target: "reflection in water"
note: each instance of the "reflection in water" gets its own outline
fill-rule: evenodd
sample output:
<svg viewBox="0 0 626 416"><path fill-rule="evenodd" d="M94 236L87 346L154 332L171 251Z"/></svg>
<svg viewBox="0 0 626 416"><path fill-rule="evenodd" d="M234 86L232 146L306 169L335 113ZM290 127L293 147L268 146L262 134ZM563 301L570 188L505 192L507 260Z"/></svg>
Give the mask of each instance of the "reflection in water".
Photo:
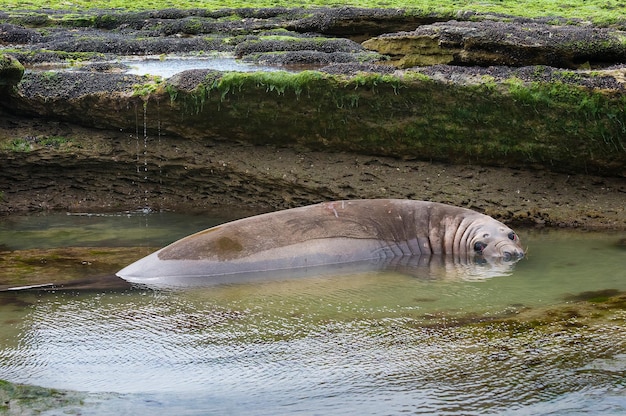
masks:
<svg viewBox="0 0 626 416"><path fill-rule="evenodd" d="M79 413L152 412L183 414L233 413L238 414L396 414L402 412L422 414L623 414L626 410L626 312L618 309L589 325L571 297L587 291L589 300L602 301L592 293L613 295L626 290L625 251L611 245L613 235L527 232L523 237L532 250L507 276L475 280L417 277L403 273L374 271L222 285L206 288L158 291L139 289L117 292L0 293L0 379L53 387L120 394L90 397ZM515 317L530 314L526 320L499 323L496 318ZM567 318L543 325L540 320L561 313ZM167 221L159 221L148 234L167 229ZM171 241L188 233L189 229L170 231ZM592 312L603 311L602 304Z"/></svg>
<svg viewBox="0 0 626 416"><path fill-rule="evenodd" d="M208 217L199 215L185 215L173 213L153 213L149 215L139 212L115 214L60 213L20 216L18 215L0 218L0 248L10 250L55 248L62 247L125 247L148 246L153 247L168 244L182 236L231 219L228 215Z"/></svg>
<svg viewBox="0 0 626 416"><path fill-rule="evenodd" d="M516 264L499 259L477 259L470 257L434 255L399 256L390 258L375 259L309 267L300 267L284 269L202 276L173 276L137 277L124 275L124 270L117 272L118 276L143 287L155 289L177 289L206 287L227 284L310 278L326 276L353 276L358 279L363 273L393 273L405 275L425 280L443 279L448 280L481 280L501 276L507 276L511 274Z"/></svg>
<svg viewBox="0 0 626 416"><path fill-rule="evenodd" d="M83 66L70 66L62 64L33 65L27 69L31 71L89 71L106 69L136 75L158 76L167 78L184 71L197 69L202 70L210 70L226 72L230 71L241 72L273 72L280 71L295 72L312 68L306 67L284 66L272 66L243 61L228 54L208 54L210 55L186 56L172 56L164 57L155 55L147 56L134 56L122 57L119 61L97 62L91 65Z"/></svg>
<svg viewBox="0 0 626 416"><path fill-rule="evenodd" d="M179 57L160 59L159 57L147 58L122 60L120 63L126 65L130 68L126 73L141 75L154 75L166 78L170 77L182 71L196 69L209 69L219 71L227 71L250 72L256 71L273 72L281 70L280 67L255 64L238 60L233 57L223 56L211 56L209 57L197 57L193 58L185 57Z"/></svg>
<svg viewBox="0 0 626 416"><path fill-rule="evenodd" d="M17 345L5 345L1 356L3 378L40 385L93 391L130 393L175 401L180 393L192 408L210 406L214 412L228 408L239 413L271 414L306 410L347 411L375 414L401 412L471 414L492 410L498 412L532 408L552 410L584 407L595 396L623 392L626 367L625 352L626 334L611 323L591 330L578 328L541 335L522 331L512 337L502 335L507 327L422 326L417 315L402 307L370 304L360 294L350 299L344 295L358 290L350 283L343 291L327 281L318 286L303 285L304 296L288 292L265 298L250 299L237 297L237 288L222 288L218 294L190 292L139 292L117 295L79 296L64 294L42 296L25 318ZM333 285L336 293L328 300L318 296ZM626 410L626 402L617 400L616 405ZM591 357L614 356L608 361Z"/></svg>

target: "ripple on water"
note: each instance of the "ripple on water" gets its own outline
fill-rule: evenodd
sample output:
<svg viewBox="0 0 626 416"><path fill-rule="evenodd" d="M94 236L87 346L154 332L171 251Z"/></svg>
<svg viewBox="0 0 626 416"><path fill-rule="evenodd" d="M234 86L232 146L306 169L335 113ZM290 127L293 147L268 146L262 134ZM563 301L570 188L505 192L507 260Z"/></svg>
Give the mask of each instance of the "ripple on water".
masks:
<svg viewBox="0 0 626 416"><path fill-rule="evenodd" d="M373 274L355 278L329 278L228 286L185 292L137 291L119 294L44 294L28 307L19 326L19 342L4 345L0 353L0 378L52 387L126 394L139 409L149 402L152 409L184 414L196 410L248 414L347 413L372 414L409 412L419 414L479 414L490 413L525 414L564 414L602 409L613 413L626 410L625 394L626 350L625 316L616 311L612 320L593 326L517 327L495 323L465 326L455 322L454 316L479 313L465 305L488 299L493 292L519 283L509 280L482 283L426 282L399 276L377 276Z"/></svg>

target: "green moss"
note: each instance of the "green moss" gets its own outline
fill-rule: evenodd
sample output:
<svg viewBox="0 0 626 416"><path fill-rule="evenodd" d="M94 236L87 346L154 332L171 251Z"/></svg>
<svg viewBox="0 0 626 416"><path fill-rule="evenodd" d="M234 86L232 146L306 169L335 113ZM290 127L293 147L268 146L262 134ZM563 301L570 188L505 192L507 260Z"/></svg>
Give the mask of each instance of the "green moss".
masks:
<svg viewBox="0 0 626 416"><path fill-rule="evenodd" d="M146 83L133 85L133 96L144 97L148 97L153 94L157 94L161 93L164 87L163 78L159 76L154 76L146 75L145 77L147 81Z"/></svg>
<svg viewBox="0 0 626 416"><path fill-rule="evenodd" d="M42 27L46 26L50 24L50 20L47 14L34 12L27 12L22 14L16 19L16 23L26 26L33 27Z"/></svg>
<svg viewBox="0 0 626 416"><path fill-rule="evenodd" d="M543 83L534 83L527 85L513 81L510 85L510 93L514 100L521 105L530 107L539 114L545 114L553 123L549 126L553 132L561 132L568 135L570 139L574 137L581 139L577 151L589 149L590 155L600 150L604 155L608 152L616 152L622 155L626 150L626 99L622 95L591 91L581 87L569 85L561 82Z"/></svg>
<svg viewBox="0 0 626 416"><path fill-rule="evenodd" d="M547 2L542 0L476 2L472 0L422 0L417 3L408 3L404 1L387 1L383 4L376 0L352 0L340 3L326 0L307 0L298 2L294 7L326 7L351 6L369 8L405 9L406 14L432 17L437 15L443 18L454 18L460 12L473 12L514 16L535 17L554 17L554 24L566 24L581 20L586 21L590 20L597 24L604 25L623 23L626 12L626 6L623 2L612 0L562 0L558 2ZM39 0L26 1L0 0L0 8L14 16L28 18L27 23L31 25L46 25L52 22L68 22L72 25L86 25L99 24L94 18L88 18L80 14L70 15L47 15L38 11L48 8L59 10L79 11L90 10L145 10L174 8L193 9L200 7L197 1L185 0L174 2L170 0L157 0L126 2L119 0L75 0L71 2L60 0L47 1ZM280 6L273 0L216 0L209 3L202 3L201 7L212 10L246 8L264 8ZM235 12L229 16L223 18L240 19Z"/></svg>
<svg viewBox="0 0 626 416"><path fill-rule="evenodd" d="M59 51L44 49L33 50L11 49L7 49L0 51L0 56L9 54L26 64L38 55L50 56L47 60L52 61L60 60L65 61L71 64L76 64L85 61L92 61L102 59L104 59L105 55L106 54L94 52L73 52ZM52 59L53 56L56 59Z"/></svg>
<svg viewBox="0 0 626 416"><path fill-rule="evenodd" d="M29 152L33 149L31 145L26 139L14 139L6 143L2 147L2 149L11 152L15 152L17 153L22 152Z"/></svg>
<svg viewBox="0 0 626 416"><path fill-rule="evenodd" d="M0 87L13 86L19 83L23 76L25 70L22 64L15 58L12 55L0 53Z"/></svg>
<svg viewBox="0 0 626 416"><path fill-rule="evenodd" d="M377 74L361 74L349 77L309 71L296 74L281 72L212 74L193 91L182 91L169 84L166 89L173 107L178 107L185 118L195 125L207 124L206 130L217 134L260 143L303 145L315 149L335 149L461 163L479 162L484 164L507 165L538 164L560 171L620 172L626 161L626 98L620 94L592 90L564 83L527 83L514 79L499 85L491 78L480 84L463 86L440 83L418 74L402 77Z"/></svg>
<svg viewBox="0 0 626 416"><path fill-rule="evenodd" d="M258 40L261 41L269 41L290 42L305 41L309 41L312 39L310 38L299 38L294 36L286 35L263 35L265 36L260 36Z"/></svg>
<svg viewBox="0 0 626 416"><path fill-rule="evenodd" d="M37 140L39 144L46 147L51 147L57 149L64 147L68 147L76 145L76 143L74 139L62 136L52 136L48 137Z"/></svg>
<svg viewBox="0 0 626 416"><path fill-rule="evenodd" d="M210 98L212 93L218 93L222 102L230 95L235 95L251 88L263 90L267 93L282 95L293 93L297 98L310 87L311 83L326 78L322 73L314 71L303 71L296 74L280 71L276 72L262 72L240 73L236 72L224 73L216 79L210 74L205 81L197 86L191 95L185 98L191 105L192 111L196 113L202 111L205 102ZM171 99L176 100L179 92L170 85L167 89Z"/></svg>
<svg viewBox="0 0 626 416"><path fill-rule="evenodd" d="M80 146L74 139L62 136L51 136L40 138L33 137L25 138L15 138L0 144L0 149L10 152L29 152L37 148L52 148L57 149L80 148Z"/></svg>

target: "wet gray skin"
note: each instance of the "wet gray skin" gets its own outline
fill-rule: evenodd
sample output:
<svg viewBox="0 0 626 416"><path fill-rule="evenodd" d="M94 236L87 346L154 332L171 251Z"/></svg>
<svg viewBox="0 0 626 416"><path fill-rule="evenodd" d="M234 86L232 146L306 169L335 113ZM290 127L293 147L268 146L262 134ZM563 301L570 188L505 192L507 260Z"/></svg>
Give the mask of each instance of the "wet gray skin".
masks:
<svg viewBox="0 0 626 416"><path fill-rule="evenodd" d="M525 255L517 235L512 229L490 217L471 210L432 202L407 200L379 199L329 202L254 216L210 228L179 240L119 271L118 276L135 283L166 283L185 278L204 278L215 281L224 281L244 274L283 271L308 270L351 264L378 269L400 264L430 264L433 258L458 264L513 263Z"/></svg>

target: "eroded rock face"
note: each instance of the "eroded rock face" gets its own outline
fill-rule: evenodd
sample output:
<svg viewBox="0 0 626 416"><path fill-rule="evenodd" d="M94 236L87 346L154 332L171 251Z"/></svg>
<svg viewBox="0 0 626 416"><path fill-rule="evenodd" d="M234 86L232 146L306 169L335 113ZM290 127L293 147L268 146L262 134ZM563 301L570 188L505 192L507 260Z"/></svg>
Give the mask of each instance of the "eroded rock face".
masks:
<svg viewBox="0 0 626 416"><path fill-rule="evenodd" d="M532 164L563 172L581 172L624 176L623 109L623 84L612 74L621 68L609 73L554 70L544 67L519 68L513 71L501 66L465 74L446 66L438 66L428 73L426 69L399 71L392 76L373 75L335 76L312 71L296 74L276 73L226 74L209 70L185 71L165 81L134 75L90 72L28 73L13 94L0 104L10 111L58 120L74 121L89 127L160 132L182 137L212 141L220 138L251 143L426 159L457 163L517 166Z"/></svg>
<svg viewBox="0 0 626 416"><path fill-rule="evenodd" d="M55 25L49 15L38 15L43 21L6 19L7 23L0 23L0 42L18 50L12 54L26 66L42 63L94 60L111 60L120 55L185 54L209 51L232 53L247 60L286 65L346 63L384 61L378 53L390 56L396 66L404 68L440 64L489 66L494 65L520 66L545 65L563 68L602 67L624 62L626 58L626 33L619 30L578 25L555 25L546 23L545 19L506 21L445 21L451 16L407 13L403 10L344 8L322 8L313 10L280 8L225 10L216 13L203 10L175 10L132 13L105 13L94 16L63 16L63 25ZM463 20L472 17L459 13L455 18ZM73 18L77 26L68 30ZM363 45L372 52L364 51L360 44L364 40Z"/></svg>
<svg viewBox="0 0 626 416"><path fill-rule="evenodd" d="M546 65L564 68L578 68L582 66L603 66L626 61L626 33L610 29L575 26L556 26L538 23L476 22L450 21L422 26L413 31L385 34L363 42L365 48L391 56L396 65L403 68L441 64L486 66L493 65L521 66L532 65Z"/></svg>
<svg viewBox="0 0 626 416"><path fill-rule="evenodd" d="M366 9L350 7L342 7L338 8L325 8L317 9L308 16L292 20L287 27L290 30L303 33L315 32L333 36L343 36L362 41L372 36L403 30L411 30L418 26L444 20L445 16L411 14L403 9Z"/></svg>
<svg viewBox="0 0 626 416"><path fill-rule="evenodd" d="M197 209L217 205L282 208L331 199L394 196L491 207L500 218L544 225L568 224L624 228L623 202L626 159L624 136L626 73L623 32L586 26L552 26L543 20L434 23L451 16L411 16L400 10L371 10L348 8L301 10L279 8L258 10L165 10L136 13L108 12L95 16L64 16L60 26L51 12L12 20L1 12L0 44L12 58L6 59L8 93L0 92L0 212L61 208L122 210L148 206L166 209ZM320 71L295 74L235 74L200 69L182 72L167 79L127 74L117 57L127 54L191 54L208 50L235 54L242 59L274 65L313 66ZM71 71L40 71L37 64L64 63L82 62ZM567 70L546 66L574 67L587 64L591 67L619 63L603 70ZM605 197L585 204L584 212L577 204L591 193ZM572 186L572 198L564 199L563 186ZM13 57L31 69L24 76ZM391 56L397 66L390 65L380 53ZM487 178L497 183L490 194ZM460 174L444 178L456 166ZM456 18L469 20L472 16L457 13ZM588 177L592 172L609 178ZM447 162L437 168L431 161ZM550 176L542 183L537 175Z"/></svg>

